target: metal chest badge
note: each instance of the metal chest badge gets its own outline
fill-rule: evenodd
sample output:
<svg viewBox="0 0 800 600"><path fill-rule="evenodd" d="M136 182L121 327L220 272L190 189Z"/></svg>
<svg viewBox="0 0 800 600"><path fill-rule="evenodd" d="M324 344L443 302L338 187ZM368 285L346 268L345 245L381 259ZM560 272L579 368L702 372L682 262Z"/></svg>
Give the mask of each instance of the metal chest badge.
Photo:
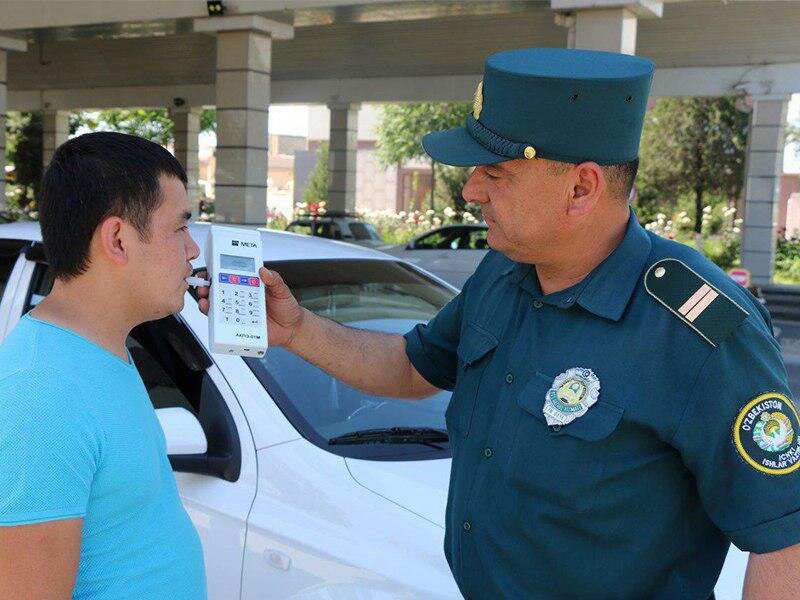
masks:
<svg viewBox="0 0 800 600"><path fill-rule="evenodd" d="M600 390L600 381L590 368L573 367L556 377L546 395L543 411L548 425L566 425L586 413L591 406L597 402Z"/></svg>

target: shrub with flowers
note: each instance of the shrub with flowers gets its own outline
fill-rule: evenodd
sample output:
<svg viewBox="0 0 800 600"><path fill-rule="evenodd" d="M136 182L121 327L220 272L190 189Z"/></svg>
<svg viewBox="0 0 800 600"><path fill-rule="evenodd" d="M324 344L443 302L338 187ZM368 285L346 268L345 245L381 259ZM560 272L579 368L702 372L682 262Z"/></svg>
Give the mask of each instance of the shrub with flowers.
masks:
<svg viewBox="0 0 800 600"><path fill-rule="evenodd" d="M295 217L300 218L317 217L326 215L327 211L326 207L328 202L324 201L313 202L311 201L299 202L295 204Z"/></svg>
<svg viewBox="0 0 800 600"><path fill-rule="evenodd" d="M285 230L289 222L288 218L277 210L268 208L266 214L266 227L270 229Z"/></svg>
<svg viewBox="0 0 800 600"><path fill-rule="evenodd" d="M6 196L4 206L0 212L2 216L9 220L38 220L38 206L32 191L26 187L14 184L7 184L5 195Z"/></svg>
<svg viewBox="0 0 800 600"><path fill-rule="evenodd" d="M701 234L697 235L693 229L693 221L684 210L669 218L665 213L657 213L655 221L645 224L645 228L660 236L693 246L697 247L698 243L702 245L701 251L708 258L723 269L727 269L738 264L740 259L741 240L740 236L742 219L736 217L736 209L729 206L719 205L715 207L705 206L702 211Z"/></svg>
<svg viewBox="0 0 800 600"><path fill-rule="evenodd" d="M391 210L356 212L359 218L372 224L387 243L401 245L430 230L443 226L458 223L475 223L479 221L469 212L458 213L450 207L445 207L441 213L433 210L421 211L416 210L408 212L404 211L397 213Z"/></svg>

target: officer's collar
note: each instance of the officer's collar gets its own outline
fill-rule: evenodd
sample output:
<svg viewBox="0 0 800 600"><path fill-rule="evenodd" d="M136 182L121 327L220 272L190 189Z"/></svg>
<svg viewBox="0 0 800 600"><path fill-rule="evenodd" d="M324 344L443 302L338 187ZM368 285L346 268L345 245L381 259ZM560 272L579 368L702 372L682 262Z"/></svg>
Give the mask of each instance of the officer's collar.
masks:
<svg viewBox="0 0 800 600"><path fill-rule="evenodd" d="M622 317L640 277L651 248L651 242L631 208L627 231L622 241L608 257L602 262L581 282L564 290L542 296L534 265L523 263L512 262L502 273L542 302L563 308L569 308L575 301L588 311L602 317L617 321Z"/></svg>

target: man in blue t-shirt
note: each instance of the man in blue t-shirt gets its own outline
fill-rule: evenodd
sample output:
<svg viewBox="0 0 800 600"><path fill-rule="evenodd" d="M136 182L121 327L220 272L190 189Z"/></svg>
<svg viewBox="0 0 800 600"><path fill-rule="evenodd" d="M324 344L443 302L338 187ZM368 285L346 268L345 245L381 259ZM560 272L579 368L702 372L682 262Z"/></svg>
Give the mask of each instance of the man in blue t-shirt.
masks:
<svg viewBox="0 0 800 600"><path fill-rule="evenodd" d="M51 294L22 319L0 347L0 598L160 599L193 600L206 598L205 570L199 537L182 505L166 451L165 440L145 388L124 342L134 326L182 310L191 261L199 251L186 229L190 213L184 169L165 148L143 139L118 133L93 133L74 138L58 148L44 176L40 201L40 220L45 250L56 279Z"/></svg>

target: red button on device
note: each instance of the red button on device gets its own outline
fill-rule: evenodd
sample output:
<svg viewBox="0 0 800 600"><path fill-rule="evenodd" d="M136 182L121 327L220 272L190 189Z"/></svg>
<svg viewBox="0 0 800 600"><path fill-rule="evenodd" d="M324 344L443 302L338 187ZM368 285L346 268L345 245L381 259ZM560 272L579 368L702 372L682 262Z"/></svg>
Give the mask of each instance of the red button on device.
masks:
<svg viewBox="0 0 800 600"><path fill-rule="evenodd" d="M250 285L253 286L257 286L259 285L259 281L258 278L251 277L249 281Z"/></svg>
<svg viewBox="0 0 800 600"><path fill-rule="evenodd" d="M239 276L235 275L230 275L230 279L229 277L231 283L238 284L240 281Z"/></svg>

